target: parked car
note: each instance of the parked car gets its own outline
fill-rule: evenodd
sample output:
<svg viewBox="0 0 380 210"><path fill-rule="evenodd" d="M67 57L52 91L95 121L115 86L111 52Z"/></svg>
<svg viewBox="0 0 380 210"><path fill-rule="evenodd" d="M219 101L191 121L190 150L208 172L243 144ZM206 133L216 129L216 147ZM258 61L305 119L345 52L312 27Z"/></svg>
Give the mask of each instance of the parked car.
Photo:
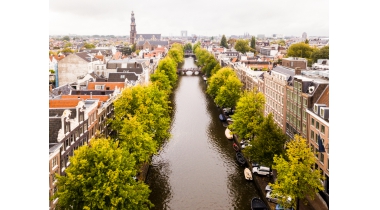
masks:
<svg viewBox="0 0 380 210"><path fill-rule="evenodd" d="M272 202L277 204L278 202L278 197L281 197L279 196L275 196L272 192L274 191L269 191L266 193L266 197L268 201ZM288 196L288 202L291 202L291 198L292 197Z"/></svg>
<svg viewBox="0 0 380 210"><path fill-rule="evenodd" d="M275 207L275 210L294 210L294 208L285 208L283 207L279 204L278 203Z"/></svg>
<svg viewBox="0 0 380 210"><path fill-rule="evenodd" d="M268 184L265 188L266 193L268 191L272 191L272 187Z"/></svg>
<svg viewBox="0 0 380 210"><path fill-rule="evenodd" d="M257 167L253 167L252 172L254 174L264 175L268 176L272 176L273 174L273 173L271 169L271 168L263 166L259 166Z"/></svg>

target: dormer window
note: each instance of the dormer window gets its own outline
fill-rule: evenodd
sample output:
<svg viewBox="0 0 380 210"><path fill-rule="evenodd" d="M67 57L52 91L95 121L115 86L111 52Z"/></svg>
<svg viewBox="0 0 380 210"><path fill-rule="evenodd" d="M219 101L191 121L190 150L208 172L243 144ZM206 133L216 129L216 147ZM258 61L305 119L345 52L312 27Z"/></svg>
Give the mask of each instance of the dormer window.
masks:
<svg viewBox="0 0 380 210"><path fill-rule="evenodd" d="M123 79L125 78L125 75L121 75L120 78Z"/></svg>
<svg viewBox="0 0 380 210"><path fill-rule="evenodd" d="M95 90L103 90L104 89L104 85L95 85Z"/></svg>
<svg viewBox="0 0 380 210"><path fill-rule="evenodd" d="M313 111L314 109L314 113L318 113L318 107L315 103L314 107Z"/></svg>

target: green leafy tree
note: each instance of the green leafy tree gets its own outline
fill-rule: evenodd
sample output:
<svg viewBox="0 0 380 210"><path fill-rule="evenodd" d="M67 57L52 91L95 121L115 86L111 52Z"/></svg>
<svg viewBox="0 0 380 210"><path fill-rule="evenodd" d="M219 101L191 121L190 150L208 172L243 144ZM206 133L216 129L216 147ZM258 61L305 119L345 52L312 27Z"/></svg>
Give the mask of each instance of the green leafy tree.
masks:
<svg viewBox="0 0 380 210"><path fill-rule="evenodd" d="M220 62L218 62L211 71L211 76L215 74L221 69L221 65L218 63Z"/></svg>
<svg viewBox="0 0 380 210"><path fill-rule="evenodd" d="M201 44L199 41L193 45L193 52L197 51L196 50L196 49L200 48Z"/></svg>
<svg viewBox="0 0 380 210"><path fill-rule="evenodd" d="M132 49L128 46L124 47L123 47L121 51L123 55L131 55L132 51Z"/></svg>
<svg viewBox="0 0 380 210"><path fill-rule="evenodd" d="M257 134L254 139L251 143L252 146L247 147L243 152L251 159L264 165L272 167L273 163L273 159L274 155L283 155L285 151L284 150L284 145L287 139L286 135L283 132L275 123L273 119L273 115L271 112L268 116L264 117L263 122L258 125L257 130Z"/></svg>
<svg viewBox="0 0 380 210"><path fill-rule="evenodd" d="M65 36L61 39L64 41L64 40L69 41L70 41L70 37L69 36Z"/></svg>
<svg viewBox="0 0 380 210"><path fill-rule="evenodd" d="M257 48L256 47L255 42L255 38L253 35L250 42L250 47L253 49Z"/></svg>
<svg viewBox="0 0 380 210"><path fill-rule="evenodd" d="M69 48L65 48L60 52L67 53L72 53L75 51Z"/></svg>
<svg viewBox="0 0 380 210"><path fill-rule="evenodd" d="M97 47L93 44L91 43L84 43L84 48L89 49L93 49Z"/></svg>
<svg viewBox="0 0 380 210"><path fill-rule="evenodd" d="M73 46L72 45L70 42L66 42L64 46L64 48L68 48Z"/></svg>
<svg viewBox="0 0 380 210"><path fill-rule="evenodd" d="M241 88L243 85L240 81L236 76L237 75L231 75L224 81L224 85L219 88L217 95L215 98L215 102L218 106L223 107L235 107L241 93Z"/></svg>
<svg viewBox="0 0 380 210"><path fill-rule="evenodd" d="M309 44L309 40L307 38L305 41L305 44Z"/></svg>
<svg viewBox="0 0 380 210"><path fill-rule="evenodd" d="M168 56L174 60L176 64L182 63L184 60L183 55L183 51L175 48L173 48L169 50L168 55Z"/></svg>
<svg viewBox="0 0 380 210"><path fill-rule="evenodd" d="M225 48L228 48L227 40L224 34L221 39L220 47L221 46Z"/></svg>
<svg viewBox="0 0 380 210"><path fill-rule="evenodd" d="M184 50L192 50L192 46L191 43L187 43L186 45L185 43Z"/></svg>
<svg viewBox="0 0 380 210"><path fill-rule="evenodd" d="M133 44L131 48L132 52L136 52L136 44Z"/></svg>
<svg viewBox="0 0 380 210"><path fill-rule="evenodd" d="M319 191L324 189L321 183L323 178L319 170L311 170L316 160L314 155L307 144L305 139L296 134L293 140L287 143L286 156L286 160L281 156L275 155L273 168L277 170L277 179L274 184L269 184L273 187L272 194L282 195L279 199L279 203L283 206L287 208L291 206L299 210L299 203L300 199L305 199L304 202L308 201L304 197L308 196L312 199L314 199L315 194ZM292 198L291 202L287 202L287 195Z"/></svg>
<svg viewBox="0 0 380 210"><path fill-rule="evenodd" d="M329 46L325 46L325 47L320 48L322 49L317 49L313 52L311 56L313 63L315 63L319 60L317 59L329 59Z"/></svg>
<svg viewBox="0 0 380 210"><path fill-rule="evenodd" d="M237 40L233 38L229 38L227 42L228 43L230 47L234 47L235 44Z"/></svg>
<svg viewBox="0 0 380 210"><path fill-rule="evenodd" d="M253 91L245 91L237 102L236 110L233 116L232 114L233 123L229 126L232 132L238 135L240 138L245 139L254 138L254 135L258 132L259 126L262 123L265 104L265 97L263 93L257 91L256 87Z"/></svg>
<svg viewBox="0 0 380 210"><path fill-rule="evenodd" d="M312 53L313 53L314 49L309 46L309 45L302 42L293 44L288 48L287 53L287 57L295 57L310 58Z"/></svg>
<svg viewBox="0 0 380 210"><path fill-rule="evenodd" d="M167 75L166 75L164 70L157 69L154 74L151 74L150 79L154 85L157 85L159 89L164 91L168 94L172 93L171 92L172 87L169 79Z"/></svg>
<svg viewBox="0 0 380 210"><path fill-rule="evenodd" d="M219 90L225 83L225 82L230 75L235 75L235 73L232 68L228 67L223 67L225 68L222 68L215 74L211 76L208 82L208 84L206 92L214 98L216 97Z"/></svg>
<svg viewBox="0 0 380 210"><path fill-rule="evenodd" d="M208 76L208 78L211 74L212 69L218 64L218 62L214 57L210 55L208 60L207 61L207 62L203 69L202 70L203 73L207 75L205 76Z"/></svg>
<svg viewBox="0 0 380 210"><path fill-rule="evenodd" d="M108 139L93 139L90 145L81 146L78 150L74 151L74 155L70 159L70 165L65 171L67 176L61 176L57 175L58 183L58 190L53 198L59 198L57 206L61 209L148 209L154 205L149 200L150 189L144 182L136 182L133 178L136 174L134 158L126 150L118 146L118 142L114 142Z"/></svg>
<svg viewBox="0 0 380 210"><path fill-rule="evenodd" d="M236 51L243 53L243 54L249 51L250 49L249 45L248 44L249 41L247 40L239 39L238 41L237 39L235 46L233 47L237 50Z"/></svg>
<svg viewBox="0 0 380 210"><path fill-rule="evenodd" d="M174 87L176 83L178 78L177 71L177 65L174 60L170 57L166 57L160 61L157 68L159 70L163 70L168 77L170 82L171 87Z"/></svg>

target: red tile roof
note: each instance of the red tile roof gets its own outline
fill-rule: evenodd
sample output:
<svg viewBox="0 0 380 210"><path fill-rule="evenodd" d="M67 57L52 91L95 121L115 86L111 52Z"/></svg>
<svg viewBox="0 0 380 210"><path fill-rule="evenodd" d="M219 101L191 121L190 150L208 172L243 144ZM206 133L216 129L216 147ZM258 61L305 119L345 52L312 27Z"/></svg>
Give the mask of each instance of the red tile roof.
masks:
<svg viewBox="0 0 380 210"><path fill-rule="evenodd" d="M76 107L78 104L80 100L78 99L56 99L52 100L49 100L49 108L69 108Z"/></svg>
<svg viewBox="0 0 380 210"><path fill-rule="evenodd" d="M75 100L75 98L78 103L80 99L81 100L91 99L99 99L99 101L106 101L110 98L109 97L108 95L91 95L93 96L89 95L62 95L61 97L62 99L71 100ZM79 99L77 98L80 97Z"/></svg>

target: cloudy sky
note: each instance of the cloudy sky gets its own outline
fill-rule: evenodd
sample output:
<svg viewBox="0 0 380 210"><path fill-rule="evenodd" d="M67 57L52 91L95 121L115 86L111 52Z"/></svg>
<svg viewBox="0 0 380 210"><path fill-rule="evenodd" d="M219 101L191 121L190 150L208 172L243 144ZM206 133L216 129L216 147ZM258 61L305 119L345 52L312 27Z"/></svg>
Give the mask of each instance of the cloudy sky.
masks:
<svg viewBox="0 0 380 210"><path fill-rule="evenodd" d="M329 0L208 0L162 0L158 1L146 0L111 0L107 1L101 0L83 0L79 1L75 0L56 1L49 0L49 35L66 35L70 34L85 35L130 35L131 11L135 13L137 33L160 33L165 36L180 36L180 31L185 30L190 34L210 36L221 35L242 35L247 32L251 35L264 34L268 36L275 34L281 34L285 36L301 36L304 31L310 36L329 36Z"/></svg>

